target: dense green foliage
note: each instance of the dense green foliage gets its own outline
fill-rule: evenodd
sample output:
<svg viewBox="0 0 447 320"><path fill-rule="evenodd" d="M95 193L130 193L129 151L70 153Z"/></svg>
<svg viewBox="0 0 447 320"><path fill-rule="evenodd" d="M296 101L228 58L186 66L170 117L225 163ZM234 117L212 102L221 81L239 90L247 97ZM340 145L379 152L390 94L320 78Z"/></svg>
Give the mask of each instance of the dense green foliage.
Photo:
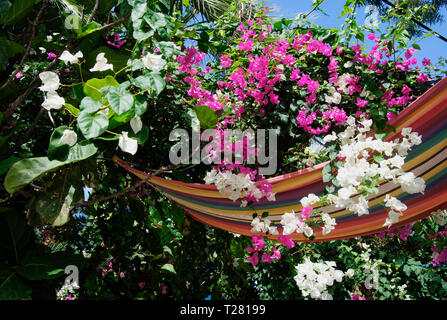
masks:
<svg viewBox="0 0 447 320"><path fill-rule="evenodd" d="M0 3L0 124L0 258L0 299L53 299L64 283L66 265L76 265L80 271L80 287L74 295L79 299L203 299L210 295L214 299L304 299L292 278L296 275L295 267L305 256L336 262L338 270L355 270L355 276L335 285L330 289L335 299L350 299L353 291L370 299L447 299L447 268L423 266L431 263L433 245L442 250L445 246L444 238L429 238L444 229L431 218L416 223L409 238L373 236L339 241L299 243L291 250L281 247L282 259L271 264L261 263L254 267L246 261L246 248L252 245L251 239L209 227L189 218L183 210L149 185L141 183L111 160L116 155L140 169L155 172L160 168L164 177L189 182L201 182L209 166L202 164L191 167L186 165L172 166L167 155L172 144L167 138L173 128L190 128L197 117L202 127L211 127L226 115L227 110L212 112L186 100L188 88L184 75L178 72L176 58L192 44L208 55L206 61L215 71L214 75L205 74L201 78L209 90L217 90L217 80L224 79L228 71L220 67L219 56L227 53L238 67L249 61L234 44L241 37L236 29L240 24L256 17L269 20L260 7L241 1L184 1L103 0L97 8L94 1L80 0L75 1L15 0ZM286 80L277 89L282 104L265 107L269 117L261 117L247 106L247 116L240 119L240 127L278 128L290 138L278 141L279 167L278 174L295 171L336 157L329 148L317 154L308 149L311 135L299 128L295 119L298 108L305 104L303 92ZM366 33L375 31L356 24L353 1L347 1L343 14L347 21L342 28L328 30L302 19L273 21L273 36L265 41L274 43L275 37L289 39L310 29L317 39L346 49L344 60L352 59L354 52L349 46L364 43ZM383 75L376 77L364 70L360 74L362 82L368 82L370 90L381 91L377 83L389 83L391 88L401 88L404 83L409 83L416 98L433 83L417 83L418 71L401 72L389 64ZM57 72L62 84L57 92L66 99L59 111L42 109L43 93L37 88L43 84L38 75L45 71ZM405 51L413 42L403 23L390 27L381 37L396 45L388 48L390 55ZM372 116L378 130L386 129L386 112L398 113L403 107L386 108L372 102L366 109ZM142 65L141 55L156 48L161 51L164 67L160 70L150 70ZM131 155L118 147L121 131L138 141L138 153ZM83 53L82 63L69 65L50 55L60 56L64 50ZM318 67L329 63L327 57L312 60L308 54L304 70L326 76ZM101 51L114 69L103 72L91 71ZM78 142L72 146L59 142L68 127L77 132ZM371 265L375 265L380 274L376 288L365 286ZM426 70L434 79L443 75L442 64L428 66ZM135 134L129 120L139 116L143 124L142 130ZM354 114L356 110L354 100L344 102L344 108ZM84 200L85 186L94 190L88 201ZM277 241L265 240L268 247L277 246ZM410 15L404 16L405 23L411 23ZM397 18L396 11L391 11L389 16Z"/></svg>

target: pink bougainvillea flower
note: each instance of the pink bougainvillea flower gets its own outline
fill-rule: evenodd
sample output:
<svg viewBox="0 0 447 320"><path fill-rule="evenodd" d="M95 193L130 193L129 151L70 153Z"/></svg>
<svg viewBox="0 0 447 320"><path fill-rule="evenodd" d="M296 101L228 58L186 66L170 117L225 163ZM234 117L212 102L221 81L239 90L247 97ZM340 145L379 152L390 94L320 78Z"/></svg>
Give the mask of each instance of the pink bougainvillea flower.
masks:
<svg viewBox="0 0 447 320"><path fill-rule="evenodd" d="M406 59L410 59L414 54L416 51L417 50L413 48L409 48L405 53L405 55Z"/></svg>
<svg viewBox="0 0 447 320"><path fill-rule="evenodd" d="M280 260L281 258L281 254L280 250L275 247L272 248L273 254L271 255L272 259L275 259Z"/></svg>
<svg viewBox="0 0 447 320"><path fill-rule="evenodd" d="M366 37L370 40L374 40L376 37L377 36L373 33L370 34Z"/></svg>
<svg viewBox="0 0 447 320"><path fill-rule="evenodd" d="M231 60L229 56L227 55L222 55L220 58L221 66L225 68L227 68L231 66Z"/></svg>
<svg viewBox="0 0 447 320"><path fill-rule="evenodd" d="M369 102L366 100L362 100L361 98L357 97L356 104L358 107L362 108L366 106L366 104L367 106Z"/></svg>
<svg viewBox="0 0 447 320"><path fill-rule="evenodd" d="M246 260L250 262L253 266L256 266L259 262L258 252L255 252L251 257L247 257Z"/></svg>
<svg viewBox="0 0 447 320"><path fill-rule="evenodd" d="M417 82L420 84L431 80L429 76L427 75L422 74L424 73L419 73L418 77L417 78Z"/></svg>
<svg viewBox="0 0 447 320"><path fill-rule="evenodd" d="M270 254L266 253L264 253L261 258L262 263L263 262L266 262L271 264L272 262L272 256Z"/></svg>
<svg viewBox="0 0 447 320"><path fill-rule="evenodd" d="M51 52L49 52L47 56L48 61L49 60L52 60L56 58L57 56L55 53Z"/></svg>
<svg viewBox="0 0 447 320"><path fill-rule="evenodd" d="M412 226L413 225L409 224L405 226L404 227L399 229L397 234L399 238L405 241L407 240L410 235L412 231Z"/></svg>
<svg viewBox="0 0 447 320"><path fill-rule="evenodd" d="M303 208L301 212L301 216L306 219L309 219L310 215L311 211L312 213L313 207L311 206L306 206L308 207Z"/></svg>
<svg viewBox="0 0 447 320"><path fill-rule="evenodd" d="M235 29L238 31L245 31L245 25L246 24L242 23Z"/></svg>
<svg viewBox="0 0 447 320"><path fill-rule="evenodd" d="M18 79L22 78L23 77L23 73L19 71L19 72L16 73L15 78Z"/></svg>
<svg viewBox="0 0 447 320"><path fill-rule="evenodd" d="M431 65L431 60L427 58L424 58L422 62L423 66L426 66Z"/></svg>
<svg viewBox="0 0 447 320"><path fill-rule="evenodd" d="M254 248L258 251L264 249L265 247L264 239L263 236L252 236L252 240L254 244Z"/></svg>
<svg viewBox="0 0 447 320"><path fill-rule="evenodd" d="M295 244L291 238L289 236L285 235L281 235L279 236L278 237L278 242L284 246L289 249L293 248L295 245Z"/></svg>

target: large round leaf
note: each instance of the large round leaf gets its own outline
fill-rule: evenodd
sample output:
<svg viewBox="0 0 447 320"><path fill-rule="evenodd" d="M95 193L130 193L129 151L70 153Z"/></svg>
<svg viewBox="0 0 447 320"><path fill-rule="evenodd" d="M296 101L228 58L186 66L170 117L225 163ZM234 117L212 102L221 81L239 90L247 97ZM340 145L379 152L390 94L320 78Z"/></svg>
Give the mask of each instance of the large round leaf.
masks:
<svg viewBox="0 0 447 320"><path fill-rule="evenodd" d="M134 99L132 95L126 91L120 90L118 90L112 87L109 91L107 95L107 99L110 104L111 108L115 111L117 115L120 115L128 111L132 108L134 101Z"/></svg>
<svg viewBox="0 0 447 320"><path fill-rule="evenodd" d="M50 160L46 157L40 157L24 159L13 164L5 177L4 186L7 192L11 194L33 181L37 179L46 173L53 171L66 164L83 160L88 158L96 153L98 149L92 144L87 141L83 141L70 148L66 161Z"/></svg>
<svg viewBox="0 0 447 320"><path fill-rule="evenodd" d="M93 113L97 111L102 107L102 103L101 102L94 99L89 96L82 98L82 100L80 106L81 111L83 111L87 113Z"/></svg>
<svg viewBox="0 0 447 320"><path fill-rule="evenodd" d="M102 94L100 88L107 86L111 86L116 87L120 84L115 80L115 78L109 75L104 78L105 79L100 79L94 78L87 81L84 85L84 94L98 101L101 100Z"/></svg>
<svg viewBox="0 0 447 320"><path fill-rule="evenodd" d="M103 114L96 114L92 115L86 112L81 112L78 118L78 125L83 135L88 139L94 138L99 136L104 133L108 126L109 121L107 117Z"/></svg>

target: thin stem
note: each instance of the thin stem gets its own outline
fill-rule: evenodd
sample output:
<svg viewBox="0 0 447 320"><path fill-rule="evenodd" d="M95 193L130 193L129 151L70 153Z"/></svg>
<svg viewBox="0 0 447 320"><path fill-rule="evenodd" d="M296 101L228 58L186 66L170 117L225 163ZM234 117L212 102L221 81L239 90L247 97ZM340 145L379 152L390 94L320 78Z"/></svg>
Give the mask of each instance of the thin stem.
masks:
<svg viewBox="0 0 447 320"><path fill-rule="evenodd" d="M93 19L94 15L95 15L97 10L99 6L99 0L96 0L94 7L91 14L90 15L87 21L87 23L90 23Z"/></svg>

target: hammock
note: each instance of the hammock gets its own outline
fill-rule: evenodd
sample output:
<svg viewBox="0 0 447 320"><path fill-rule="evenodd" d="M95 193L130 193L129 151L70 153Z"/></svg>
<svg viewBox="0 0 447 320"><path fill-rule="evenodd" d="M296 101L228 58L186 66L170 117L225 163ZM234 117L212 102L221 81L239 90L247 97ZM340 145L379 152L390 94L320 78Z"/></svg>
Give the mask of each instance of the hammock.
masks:
<svg viewBox="0 0 447 320"><path fill-rule="evenodd" d="M320 209L336 219L337 224L330 234L322 235L321 229L314 229L315 241L327 241L369 235L387 230L383 225L388 215L387 210L380 204L387 193L397 198L406 204L408 208L391 228L399 227L422 219L439 209L447 209L447 79L446 77L421 96L389 122L400 133L402 128L409 127L422 135L422 143L409 152L403 170L412 172L426 181L426 189L424 194L407 194L399 186L387 181L380 185L378 194L368 196L370 214L361 216L349 211L331 206L320 207ZM234 202L219 193L215 186L195 183L187 183L165 179L155 176L147 181L181 207L192 217L202 223L234 233L249 236L255 235L250 231L254 211L250 208L241 208L239 202ZM261 200L253 205L257 213L268 212L269 218L278 228L279 234L283 233L279 222L284 212L301 211L300 199L312 192L320 196L326 187L322 180L322 172L325 162L312 168L267 179L273 185L272 192L276 192L276 201ZM143 180L151 175L133 168L115 157L115 161L129 171ZM295 241L310 241L302 234L294 233L289 236ZM385 140L393 140L400 136L394 133ZM269 235L270 239L278 237Z"/></svg>

